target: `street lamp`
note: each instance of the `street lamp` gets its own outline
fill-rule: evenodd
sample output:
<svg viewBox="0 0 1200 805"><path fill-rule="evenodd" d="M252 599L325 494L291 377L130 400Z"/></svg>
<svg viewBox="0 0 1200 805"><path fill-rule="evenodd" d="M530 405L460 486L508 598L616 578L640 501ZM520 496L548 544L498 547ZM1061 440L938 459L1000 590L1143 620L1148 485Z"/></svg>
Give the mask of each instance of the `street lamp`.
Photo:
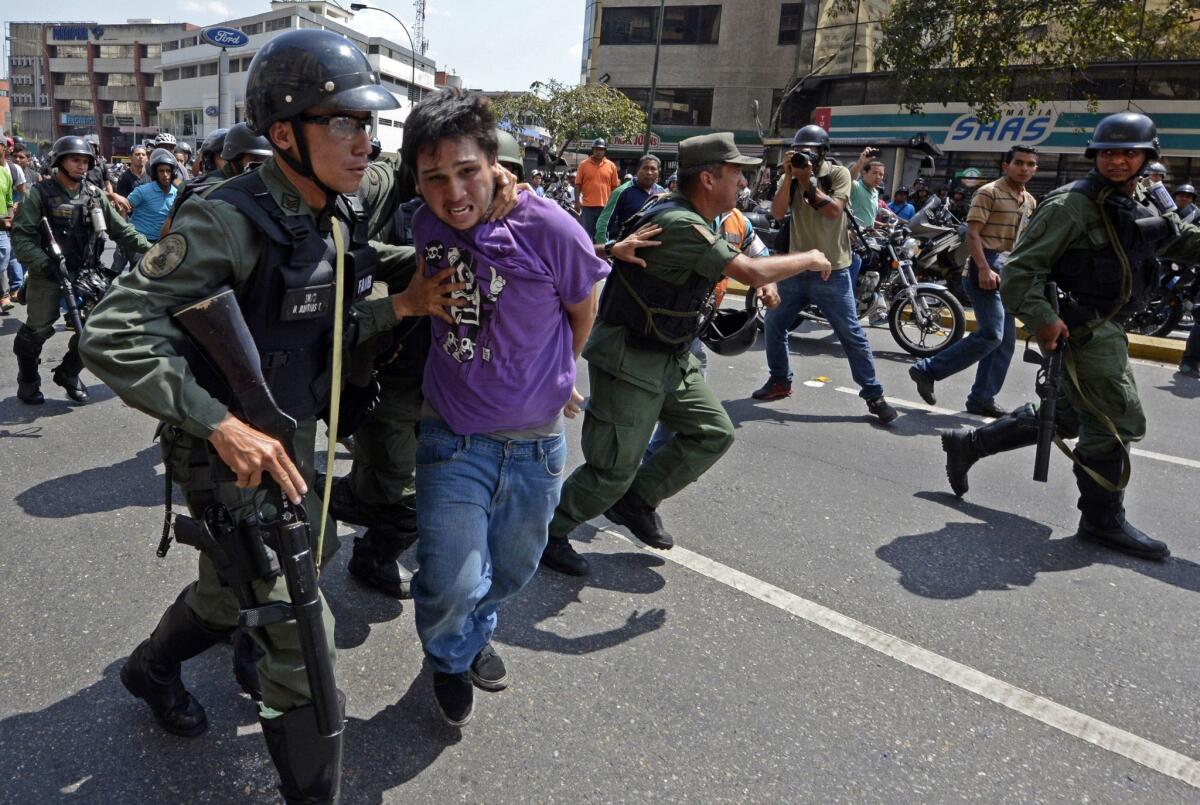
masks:
<svg viewBox="0 0 1200 805"><path fill-rule="evenodd" d="M416 55L412 37L407 28L401 20L389 11L363 3L351 3L350 7L352 11L373 10L386 14L396 21L407 36L410 43L410 52L412 55L412 72L411 83L409 93L410 102L414 104L417 102L417 88L415 74L416 63L415 59Z"/></svg>

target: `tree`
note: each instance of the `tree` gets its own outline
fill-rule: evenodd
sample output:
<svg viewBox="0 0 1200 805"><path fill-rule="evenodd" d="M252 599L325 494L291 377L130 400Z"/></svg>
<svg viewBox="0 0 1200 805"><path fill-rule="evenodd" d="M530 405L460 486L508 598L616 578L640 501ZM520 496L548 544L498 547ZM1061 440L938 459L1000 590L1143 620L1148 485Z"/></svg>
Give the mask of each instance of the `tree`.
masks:
<svg viewBox="0 0 1200 805"><path fill-rule="evenodd" d="M1072 80L1086 79L1088 67L1101 62L1132 62L1200 58L1200 0L895 0L882 22L883 40L877 55L882 69L893 69L899 106L918 113L926 103L945 103L965 100L982 119L997 118L1006 100L1016 97L1033 109L1055 96ZM834 0L839 8L853 8L856 0Z"/></svg>
<svg viewBox="0 0 1200 805"><path fill-rule="evenodd" d="M543 83L535 81L529 92L504 96L496 100L493 107L501 126L511 131L519 131L524 121L547 129L557 159L572 141L597 137L629 137L641 132L645 124L645 111L618 90L604 84L584 84L572 87L554 80Z"/></svg>

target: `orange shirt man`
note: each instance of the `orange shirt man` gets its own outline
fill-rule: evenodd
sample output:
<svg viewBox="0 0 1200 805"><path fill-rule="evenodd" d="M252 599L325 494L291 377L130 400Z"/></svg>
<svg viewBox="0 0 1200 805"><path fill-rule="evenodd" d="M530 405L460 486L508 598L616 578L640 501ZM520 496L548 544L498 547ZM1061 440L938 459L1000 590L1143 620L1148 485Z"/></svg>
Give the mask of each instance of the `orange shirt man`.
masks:
<svg viewBox="0 0 1200 805"><path fill-rule="evenodd" d="M599 138L593 141L591 156L578 166L575 180L576 190L576 208L581 210L581 222L591 237L595 237L596 223L612 192L620 183L619 171L616 164L606 158L606 142Z"/></svg>

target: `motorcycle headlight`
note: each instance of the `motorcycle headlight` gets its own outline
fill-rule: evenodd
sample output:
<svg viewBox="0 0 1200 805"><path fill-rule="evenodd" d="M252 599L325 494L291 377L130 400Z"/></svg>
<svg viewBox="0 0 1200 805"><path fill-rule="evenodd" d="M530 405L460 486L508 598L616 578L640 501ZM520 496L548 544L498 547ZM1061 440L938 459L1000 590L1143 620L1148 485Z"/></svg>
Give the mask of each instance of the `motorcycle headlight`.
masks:
<svg viewBox="0 0 1200 805"><path fill-rule="evenodd" d="M907 259L913 259L920 251L920 246L918 241L914 238L908 237L902 244L899 250L901 255Z"/></svg>

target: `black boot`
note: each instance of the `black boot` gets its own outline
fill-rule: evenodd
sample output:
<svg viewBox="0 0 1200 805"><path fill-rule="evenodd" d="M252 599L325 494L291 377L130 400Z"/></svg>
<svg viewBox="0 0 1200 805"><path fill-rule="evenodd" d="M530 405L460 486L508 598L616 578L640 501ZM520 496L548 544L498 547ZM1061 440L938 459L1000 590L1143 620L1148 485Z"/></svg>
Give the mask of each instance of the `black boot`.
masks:
<svg viewBox="0 0 1200 805"><path fill-rule="evenodd" d="M355 538L353 552L348 565L349 572L358 579L395 598L410 599L412 575L399 561L399 556L417 540L416 528L406 529L394 527L377 526L368 529L362 537Z"/></svg>
<svg viewBox="0 0 1200 805"><path fill-rule="evenodd" d="M567 537L550 537L544 550L540 561L541 565L566 575L582 577L588 575L590 569L587 560L572 547Z"/></svg>
<svg viewBox="0 0 1200 805"><path fill-rule="evenodd" d="M257 668L257 663L266 653L244 628L239 628L234 631L230 641L233 649L233 671L239 686L251 699L257 702L262 700L261 684Z"/></svg>
<svg viewBox="0 0 1200 805"><path fill-rule="evenodd" d="M1074 470L1080 494L1078 504L1081 514L1079 529L1075 536L1139 558L1161 560L1171 555L1168 546L1163 542L1152 538L1126 521L1123 503L1124 491L1110 491L1103 488L1077 463ZM1098 459L1092 458L1087 461L1088 466L1114 484L1119 480L1124 458L1119 451Z"/></svg>
<svg viewBox="0 0 1200 805"><path fill-rule="evenodd" d="M31 405L40 405L44 403L44 397L40 390L40 377L38 369L43 341L38 339L27 325L22 325L14 339L13 352L17 359L18 371L18 385L17 396L21 402Z"/></svg>
<svg viewBox="0 0 1200 805"><path fill-rule="evenodd" d="M269 751L281 781L279 789L288 805L336 805L340 800L340 791L343 732L333 737L324 737L318 734L314 706L308 705L269 719L259 718ZM338 696L343 714L345 702L344 697L339 690Z"/></svg>
<svg viewBox="0 0 1200 805"><path fill-rule="evenodd" d="M962 428L941 432L942 447L946 455L946 474L955 495L961 498L968 490L968 473L973 464L983 457L1035 444L1037 440L1037 414L1032 404L1027 403L1004 417L977 428Z"/></svg>
<svg viewBox="0 0 1200 805"><path fill-rule="evenodd" d="M207 718L202 706L184 687L181 678L181 663L227 638L228 631L211 629L203 624L184 600L186 589L163 615L151 636L137 647L121 671L121 681L130 693L146 701L159 724L168 732L184 737L196 737L207 729Z"/></svg>
<svg viewBox="0 0 1200 805"><path fill-rule="evenodd" d="M69 398L76 403L83 404L88 403L88 396L87 389L79 376L84 367L78 352L79 333L71 337L67 351L58 367L53 371L52 378L54 383L64 388Z"/></svg>
<svg viewBox="0 0 1200 805"><path fill-rule="evenodd" d="M672 536L664 530L662 521L656 510L647 504L632 490L628 490L621 499L605 512L605 516L614 523L625 526L641 541L654 548L668 550L675 546Z"/></svg>
<svg viewBox="0 0 1200 805"><path fill-rule="evenodd" d="M376 508L359 499L354 492L349 475L334 478L331 488L329 507L330 516L335 520L360 526L369 527L380 521L380 515ZM324 495L325 475L319 473L316 477L316 489L319 495Z"/></svg>

